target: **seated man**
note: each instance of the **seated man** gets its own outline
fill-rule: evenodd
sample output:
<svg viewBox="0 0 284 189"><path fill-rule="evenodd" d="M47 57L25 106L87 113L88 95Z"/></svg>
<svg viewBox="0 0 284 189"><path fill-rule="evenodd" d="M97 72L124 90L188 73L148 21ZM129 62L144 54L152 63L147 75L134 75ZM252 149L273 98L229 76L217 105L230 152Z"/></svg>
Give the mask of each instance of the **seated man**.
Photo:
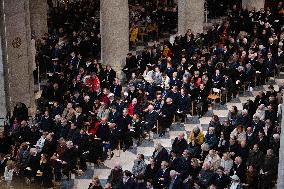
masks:
<svg viewBox="0 0 284 189"><path fill-rule="evenodd" d="M147 112L144 119L141 123L142 125L142 129L146 130L144 131L149 131L149 130L154 128L154 126L156 123L158 117L158 113L154 110L154 106L153 105L149 105L147 109L146 110Z"/></svg>
<svg viewBox="0 0 284 189"><path fill-rule="evenodd" d="M178 100L178 108L177 113L176 115L181 118L181 122L184 122L186 117L186 115L189 111L190 109L191 101L189 96L186 92L185 89L181 89L181 90Z"/></svg>

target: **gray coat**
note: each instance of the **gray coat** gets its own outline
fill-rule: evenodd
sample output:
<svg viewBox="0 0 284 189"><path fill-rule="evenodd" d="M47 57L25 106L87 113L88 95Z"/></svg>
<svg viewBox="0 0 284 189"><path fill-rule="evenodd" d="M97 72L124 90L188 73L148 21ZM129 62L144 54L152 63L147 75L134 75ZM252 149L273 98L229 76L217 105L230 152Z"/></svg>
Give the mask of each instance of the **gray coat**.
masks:
<svg viewBox="0 0 284 189"><path fill-rule="evenodd" d="M156 71L153 75L153 79L155 84L157 85L161 85L162 83L162 73L156 73Z"/></svg>
<svg viewBox="0 0 284 189"><path fill-rule="evenodd" d="M146 169L146 165L147 166L145 162L146 161L142 161L137 159L134 161L133 169L132 167L132 172L135 176L142 175L143 175Z"/></svg>

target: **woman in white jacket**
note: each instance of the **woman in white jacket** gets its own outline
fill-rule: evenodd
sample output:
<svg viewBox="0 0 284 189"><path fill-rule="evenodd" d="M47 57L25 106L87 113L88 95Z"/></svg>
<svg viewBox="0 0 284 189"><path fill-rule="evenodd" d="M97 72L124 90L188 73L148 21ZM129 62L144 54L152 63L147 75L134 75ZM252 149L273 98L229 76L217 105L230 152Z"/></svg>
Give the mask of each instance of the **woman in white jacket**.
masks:
<svg viewBox="0 0 284 189"><path fill-rule="evenodd" d="M230 157L230 155L227 151L226 153L224 153L222 158L221 161L220 166L224 168L224 172L226 175L230 175L229 174L233 166L233 161Z"/></svg>
<svg viewBox="0 0 284 189"><path fill-rule="evenodd" d="M146 69L143 73L143 75L142 75L144 79L148 82L151 80L153 80L154 72L151 68L151 67L152 66L148 65L147 64Z"/></svg>
<svg viewBox="0 0 284 189"><path fill-rule="evenodd" d="M11 183L13 178L13 176L15 165L13 161L8 161L6 167L5 166L4 176L4 180L6 183L6 187L9 188L10 188Z"/></svg>
<svg viewBox="0 0 284 189"><path fill-rule="evenodd" d="M254 117L255 115L257 116L261 119L260 120L264 121L265 117L265 105L264 104L260 104L257 109L255 114L254 113Z"/></svg>

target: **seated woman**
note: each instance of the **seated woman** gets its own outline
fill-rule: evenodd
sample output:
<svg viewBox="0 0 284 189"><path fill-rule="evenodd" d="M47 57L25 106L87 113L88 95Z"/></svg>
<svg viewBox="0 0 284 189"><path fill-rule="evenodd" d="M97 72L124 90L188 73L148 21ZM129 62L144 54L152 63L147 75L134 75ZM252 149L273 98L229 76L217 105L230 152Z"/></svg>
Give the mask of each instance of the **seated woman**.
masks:
<svg viewBox="0 0 284 189"><path fill-rule="evenodd" d="M99 178L96 176L94 176L91 183L90 184L88 188L89 189L103 189L100 182Z"/></svg>
<svg viewBox="0 0 284 189"><path fill-rule="evenodd" d="M138 41L138 36L139 30L138 26L134 23L132 23L132 25L130 29L130 44L131 46L135 46Z"/></svg>
<svg viewBox="0 0 284 189"><path fill-rule="evenodd" d="M38 179L38 180L43 188L49 188L53 187L53 183L52 181L53 177L52 168L50 164L46 154L41 154L41 158L39 164L38 170L36 176Z"/></svg>
<svg viewBox="0 0 284 189"><path fill-rule="evenodd" d="M201 129L197 126L195 126L190 134L188 139L189 145L189 150L193 157L198 157L199 153L200 155L201 150L201 146L203 143L204 139L204 135Z"/></svg>
<svg viewBox="0 0 284 189"><path fill-rule="evenodd" d="M138 145L140 144L140 140L142 133L141 122L140 118L138 114L134 114L132 118L132 122L131 129L130 128L131 135L134 140L134 142L133 140L134 144Z"/></svg>
<svg viewBox="0 0 284 189"><path fill-rule="evenodd" d="M230 136L231 138L235 137L240 144L241 141L245 141L246 140L246 136L245 127L244 129L243 125L239 125L231 132Z"/></svg>

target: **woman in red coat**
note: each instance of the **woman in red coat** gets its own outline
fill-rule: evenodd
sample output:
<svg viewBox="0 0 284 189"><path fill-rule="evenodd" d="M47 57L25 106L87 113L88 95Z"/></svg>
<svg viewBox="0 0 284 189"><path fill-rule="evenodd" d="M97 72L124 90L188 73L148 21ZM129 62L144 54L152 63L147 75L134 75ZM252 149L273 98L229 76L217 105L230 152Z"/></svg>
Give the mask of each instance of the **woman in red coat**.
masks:
<svg viewBox="0 0 284 189"><path fill-rule="evenodd" d="M92 73L90 77L86 82L86 85L90 88L88 89L92 89L93 92L98 92L98 91L100 88L100 81L96 74L94 73Z"/></svg>

